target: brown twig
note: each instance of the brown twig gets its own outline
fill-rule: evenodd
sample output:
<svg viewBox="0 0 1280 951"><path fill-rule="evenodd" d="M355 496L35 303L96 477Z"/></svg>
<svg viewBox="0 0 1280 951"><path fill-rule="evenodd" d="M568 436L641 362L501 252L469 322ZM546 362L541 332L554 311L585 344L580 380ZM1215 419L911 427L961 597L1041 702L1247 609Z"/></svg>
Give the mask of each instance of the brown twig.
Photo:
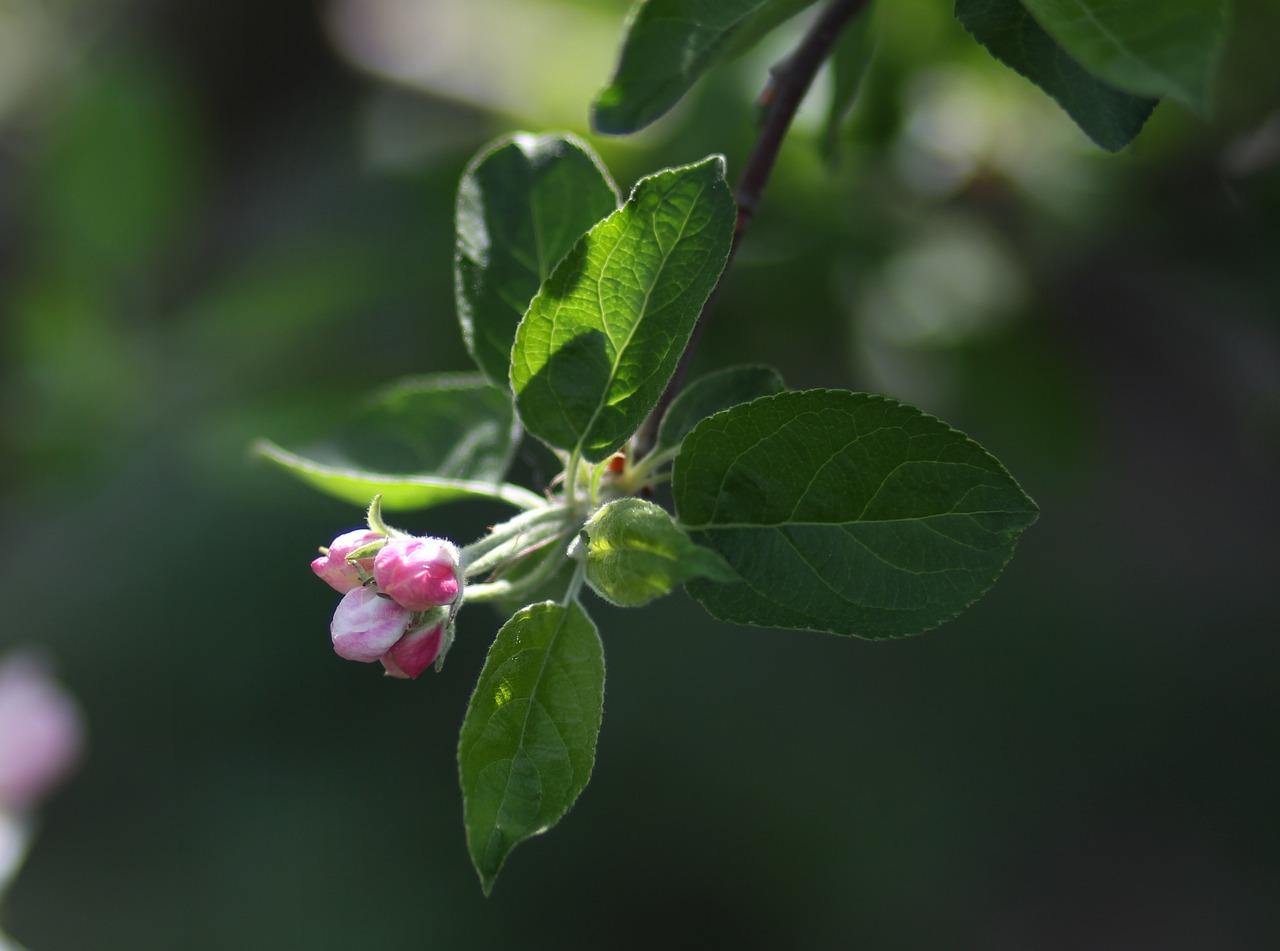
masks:
<svg viewBox="0 0 1280 951"><path fill-rule="evenodd" d="M769 82L758 101L765 114L759 133L734 190L737 214L732 244L726 265L701 312L671 380L654 409L633 439L633 457L638 459L650 451L656 439L659 422L682 385L716 299L745 232L757 209L789 127L819 68L829 55L843 28L869 4L870 0L832 0L811 26L793 53L771 72Z"/></svg>

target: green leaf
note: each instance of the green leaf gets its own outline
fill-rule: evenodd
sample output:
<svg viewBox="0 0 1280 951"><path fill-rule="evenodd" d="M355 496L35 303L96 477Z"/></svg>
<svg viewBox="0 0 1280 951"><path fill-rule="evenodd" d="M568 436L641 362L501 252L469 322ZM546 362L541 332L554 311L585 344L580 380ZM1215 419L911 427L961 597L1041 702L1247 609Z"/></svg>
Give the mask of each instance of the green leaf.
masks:
<svg viewBox="0 0 1280 951"><path fill-rule="evenodd" d="M485 892L489 893L508 854L520 842L546 831L561 819L587 784L591 774L602 713L604 674L603 649L594 624L575 601L567 607L551 601L524 607L503 626L490 649L462 726L458 754L468 848Z"/></svg>
<svg viewBox="0 0 1280 951"><path fill-rule="evenodd" d="M599 462L616 450L634 433L656 403L671 376L699 315L726 263L737 211L724 176L724 158L713 156L693 165L663 171L640 181L626 204L583 236L538 293L518 329L512 354L511 383L524 427L554 448L579 451L588 461Z"/></svg>
<svg viewBox="0 0 1280 951"><path fill-rule="evenodd" d="M720 581L734 581L737 577L719 555L692 542L665 510L658 505L636 498L623 498L607 504L597 511L583 528L579 557L586 561L586 582L605 600L622 607L638 607L667 594L677 585L699 577Z"/></svg>
<svg viewBox="0 0 1280 951"><path fill-rule="evenodd" d="M460 181L456 210L457 248L455 259L455 297L464 340L477 364L498 387L508 387L511 348L517 326L537 290L579 238L597 222L618 208L619 194L599 159L583 141L566 134L533 135L521 133L496 140L473 160Z"/></svg>
<svg viewBox="0 0 1280 951"><path fill-rule="evenodd" d="M592 109L592 127L602 133L625 134L635 132L662 116L683 97L702 74L714 66L746 50L774 28L815 0L639 0L631 10L617 67L608 87L601 92Z"/></svg>
<svg viewBox="0 0 1280 951"><path fill-rule="evenodd" d="M700 377L685 387L672 402L662 420L658 433L655 452L665 451L676 447L693 428L704 418L734 405L785 390L785 385L777 370L763 365L743 365L723 369Z"/></svg>
<svg viewBox="0 0 1280 951"><path fill-rule="evenodd" d="M420 509L463 498L493 498L526 508L542 504L532 492L501 483L521 434L509 397L476 374L408 377L374 394L335 439L301 456L264 440L255 446L257 453L328 495L364 506L379 492L387 510Z"/></svg>
<svg viewBox="0 0 1280 951"><path fill-rule="evenodd" d="M381 495L384 509L400 511L423 509L463 499L490 499L529 510L544 505L542 498L520 487L504 483L478 482L426 475L410 476L373 472L320 463L290 452L267 440L261 440L253 446L255 453L327 495L363 507L376 495Z"/></svg>
<svg viewBox="0 0 1280 951"><path fill-rule="evenodd" d="M716 617L735 622L879 638L920 633L958 614L989 588L1011 556L1017 536L1035 520L1038 509L996 459L970 439L920 410L884 397L837 390L816 390L778 394L734 407L702 422L685 438L672 475L678 518L694 540L720 553L739 576L733 584L691 581L686 589Z"/></svg>
<svg viewBox="0 0 1280 951"><path fill-rule="evenodd" d="M1225 0L1022 0L1024 6L1056 42L1086 69L1104 81L1134 95L1177 100L1202 115L1209 111L1212 79L1224 37L1227 17Z"/></svg>
<svg viewBox="0 0 1280 951"><path fill-rule="evenodd" d="M1052 97L1096 144L1111 151L1117 151L1127 145L1139 132L1156 105L1157 100L1129 95L1097 79L1063 50L1039 25L1019 0L956 0L955 14L965 28L996 58L1037 85Z"/></svg>
<svg viewBox="0 0 1280 951"><path fill-rule="evenodd" d="M863 11L843 28L830 57L832 93L820 141L822 155L828 159L835 156L842 125L852 108L875 46L873 36L870 11Z"/></svg>

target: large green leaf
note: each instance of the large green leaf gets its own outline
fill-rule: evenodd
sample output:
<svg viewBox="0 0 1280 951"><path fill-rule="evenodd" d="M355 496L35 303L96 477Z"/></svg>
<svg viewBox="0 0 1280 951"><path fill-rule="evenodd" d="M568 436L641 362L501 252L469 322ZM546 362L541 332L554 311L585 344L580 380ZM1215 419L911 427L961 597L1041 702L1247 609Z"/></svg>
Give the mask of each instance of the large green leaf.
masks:
<svg viewBox="0 0 1280 951"><path fill-rule="evenodd" d="M490 650L466 714L460 737L458 755L468 848L487 895L510 851L522 841L546 831L560 820L586 785L591 774L602 713L605 669L602 645L594 625L576 601L566 607L550 601L523 608L502 627Z"/></svg>
<svg viewBox="0 0 1280 951"><path fill-rule="evenodd" d="M1136 96L1173 98L1203 115L1209 111L1212 79L1225 32L1227 13L1225 0L1022 0L1024 6L1047 32L1067 53L1100 79Z"/></svg>
<svg viewBox="0 0 1280 951"><path fill-rule="evenodd" d="M477 364L494 383L508 387L511 348L517 326L537 290L584 232L619 207L619 196L603 165L587 145L573 136L558 134L536 135L520 133L497 140L475 158L460 181L456 211L457 249L455 260L455 288L457 308L465 343Z"/></svg>
<svg viewBox="0 0 1280 951"><path fill-rule="evenodd" d="M994 581L1012 554L1017 536L1037 518L1037 508L997 460L970 439L920 410L884 397L834 390L812 390L765 397L712 416L689 433L675 462L673 489L679 517L694 539L720 553L739 577L730 584L691 580L686 589L716 617L741 623L817 630L876 639L918 633L949 619L978 598Z"/></svg>
<svg viewBox="0 0 1280 951"><path fill-rule="evenodd" d="M602 506L584 526L575 554L586 562L586 581L597 594L613 604L625 607L638 607L667 594L676 586L699 576L727 582L736 578L717 554L694 543L662 507L638 498L622 498Z"/></svg>
<svg viewBox="0 0 1280 951"><path fill-rule="evenodd" d="M995 57L1039 86L1054 99L1095 143L1108 150L1116 151L1127 145L1138 133L1156 105L1156 100L1130 95L1100 81L1065 52L1034 19L1019 0L956 0L954 13L967 30Z"/></svg>
<svg viewBox="0 0 1280 951"><path fill-rule="evenodd" d="M592 106L592 124L597 131L613 134L628 134L641 129L669 111L706 70L750 47L768 32L815 0L639 0L629 15L624 41L614 76Z"/></svg>
<svg viewBox="0 0 1280 951"><path fill-rule="evenodd" d="M785 384L776 369L763 365L742 365L722 369L705 375L693 381L674 399L661 421L655 451L665 451L678 446L685 436L704 418L734 405L783 391Z"/></svg>
<svg viewBox="0 0 1280 951"><path fill-rule="evenodd" d="M382 494L386 510L424 508L461 498L494 498L527 508L541 504L534 493L501 483L520 435L510 398L476 374L409 377L376 393L335 438L301 456L264 440L255 446L258 453L324 493L365 507L375 494Z"/></svg>
<svg viewBox="0 0 1280 951"><path fill-rule="evenodd" d="M656 403L671 376L701 311L726 263L732 239L736 208L724 176L724 159L715 155L693 165L666 170L639 181L626 205L586 233L542 287L518 329L512 354L511 383L524 427L555 448L580 451L589 461L601 461L617 449L633 434Z"/></svg>

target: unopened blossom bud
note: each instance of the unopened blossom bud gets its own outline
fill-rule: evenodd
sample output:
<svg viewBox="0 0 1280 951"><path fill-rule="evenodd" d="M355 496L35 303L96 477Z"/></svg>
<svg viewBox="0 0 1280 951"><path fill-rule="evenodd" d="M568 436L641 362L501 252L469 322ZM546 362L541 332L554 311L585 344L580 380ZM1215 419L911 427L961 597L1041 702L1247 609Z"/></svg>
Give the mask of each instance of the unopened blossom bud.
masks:
<svg viewBox="0 0 1280 951"><path fill-rule="evenodd" d="M357 563L366 573L366 578L372 571L374 557L362 559L354 563L348 561L348 555L383 537L381 534L365 529L356 529L343 534L333 540L324 554L312 561L311 566L315 574L336 590L344 594L361 585L363 580L357 568Z"/></svg>
<svg viewBox="0 0 1280 951"><path fill-rule="evenodd" d="M381 595L373 587L359 587L347 592L335 611L331 626L331 635L335 651L342 658L366 663L378 660L398 641L408 628L412 615L412 611Z"/></svg>
<svg viewBox="0 0 1280 951"><path fill-rule="evenodd" d="M446 621L441 621L434 623L428 622L407 632L379 659L389 675L399 679L415 679L433 663L440 653Z"/></svg>
<svg viewBox="0 0 1280 951"><path fill-rule="evenodd" d="M458 597L460 586L458 574L458 550L445 539L415 537L390 540L378 553L374 562L374 573L379 589L401 605L414 611L422 611L434 607L452 604Z"/></svg>
<svg viewBox="0 0 1280 951"><path fill-rule="evenodd" d="M69 695L52 679L38 656L20 654L0 663L0 810L21 811L33 805L66 775L78 760L83 743L83 722L78 707Z"/></svg>

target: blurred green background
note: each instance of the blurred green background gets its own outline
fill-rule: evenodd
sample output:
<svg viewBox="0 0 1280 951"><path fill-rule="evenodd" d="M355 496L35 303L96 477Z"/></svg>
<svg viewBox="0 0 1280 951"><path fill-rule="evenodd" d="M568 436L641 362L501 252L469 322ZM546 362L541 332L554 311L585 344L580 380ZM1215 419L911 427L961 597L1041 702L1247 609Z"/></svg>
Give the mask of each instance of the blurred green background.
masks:
<svg viewBox="0 0 1280 951"><path fill-rule="evenodd" d="M823 87L801 115L698 355L698 369L765 359L795 387L844 386L907 398L963 429L1001 458L1043 509L1002 580L970 613L926 636L888 644L719 625L681 594L636 613L594 604L610 672L594 780L560 828L516 851L487 901L467 861L453 753L465 703L499 618L481 606L465 613L445 673L404 684L335 658L325 632L336 598L306 568L316 548L360 517L248 458L247 444L263 435L300 447L335 427L361 394L400 374L467 369L452 304L453 189L469 156L492 136L518 128L586 132L587 103L608 78L626 7L622 0L335 0L331 4L115 0L0 0L0 592L2 645L46 648L89 717L89 757L46 808L32 854L4 903L3 926L34 951L109 949L867 948L872 949L1260 949L1280 946L1280 504L1280 72L1273 67L1280 9L1272 0L1238 1L1214 119L1203 122L1166 103L1123 155L1095 150L1045 96L986 57L937 1L881 3L878 52L835 158L820 155ZM723 151L735 176L753 140L751 101L796 27L704 83L675 113L633 140L593 139L624 188L652 169ZM471 540L500 513L474 504L399 519L407 528Z"/></svg>

